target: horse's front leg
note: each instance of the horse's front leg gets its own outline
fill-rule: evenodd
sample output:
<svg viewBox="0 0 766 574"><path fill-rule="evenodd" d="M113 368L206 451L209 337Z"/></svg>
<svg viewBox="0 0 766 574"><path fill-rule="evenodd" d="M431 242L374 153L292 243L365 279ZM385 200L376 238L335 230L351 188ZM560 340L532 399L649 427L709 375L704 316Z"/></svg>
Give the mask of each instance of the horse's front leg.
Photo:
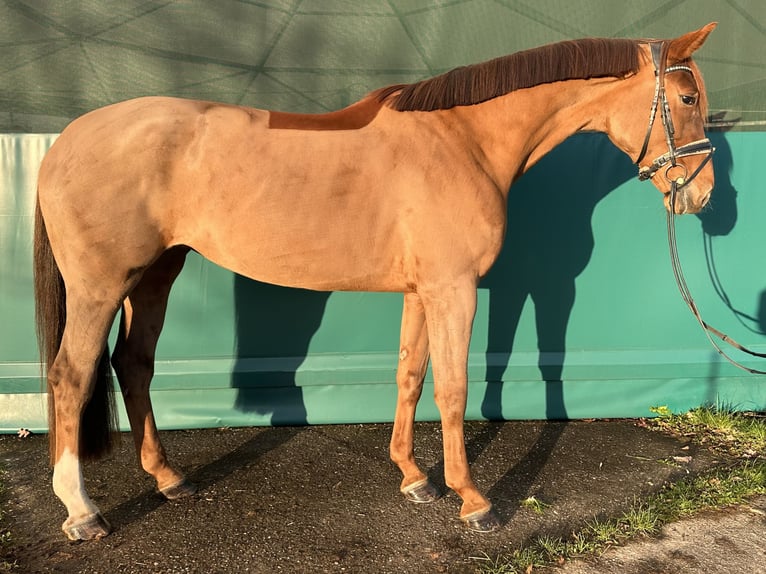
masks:
<svg viewBox="0 0 766 574"><path fill-rule="evenodd" d="M414 422L417 403L421 395L423 383L428 363L428 334L423 306L419 296L415 293L409 293L404 296L400 341L399 361L396 378L398 390L396 410L390 446L390 457L403 474L400 490L409 501L420 503L432 502L440 497L440 493L416 464L414 454Z"/></svg>
<svg viewBox="0 0 766 574"><path fill-rule="evenodd" d="M471 478L465 446L463 425L467 398L467 371L468 351L473 321L476 308L476 282L467 280L448 286L442 285L428 294L422 293L425 308L433 365L435 384L435 400L442 419L445 478L446 484L460 496L463 502L460 514L461 519L472 529L480 531L492 531L499 527L500 523L488 499L481 494Z"/></svg>

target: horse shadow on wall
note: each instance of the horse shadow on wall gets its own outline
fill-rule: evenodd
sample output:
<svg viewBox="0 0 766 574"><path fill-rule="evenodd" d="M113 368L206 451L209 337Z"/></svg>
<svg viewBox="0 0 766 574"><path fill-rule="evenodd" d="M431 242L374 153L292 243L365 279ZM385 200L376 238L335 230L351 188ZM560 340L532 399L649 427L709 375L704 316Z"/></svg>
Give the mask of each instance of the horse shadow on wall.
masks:
<svg viewBox="0 0 766 574"><path fill-rule="evenodd" d="M539 343L541 376L546 385L546 416L550 419L566 419L561 382L567 323L575 298L575 279L587 265L593 249L592 214L598 202L620 183L634 175L633 166L603 137L589 134L572 138L546 156L511 188L508 203L508 232L500 257L479 287L490 292L486 379L489 383L482 409L483 417L493 420L502 419L500 390L521 314L528 297L534 302ZM236 409L270 416L272 424L305 424L307 420L302 390L295 380L297 369L306 358L311 340L321 324L329 293L278 287L235 276L236 363L231 385L237 389ZM609 170L598 170L601 164L610 165Z"/></svg>
<svg viewBox="0 0 766 574"><path fill-rule="evenodd" d="M568 322L576 299L576 279L587 267L594 249L593 214L598 203L620 185L636 176L637 167L602 134L585 134L572 137L547 155L512 186L509 193L507 236L498 260L479 286L489 292L489 310L485 372L487 385L481 408L483 418L502 421L502 386L513 350L520 319L527 300L533 304L537 343L540 384L544 385L545 417L536 440L528 451L490 490L489 495L502 515L509 519L548 462L569 420L564 393L563 369L567 350L566 339ZM697 215L705 237L720 236L729 234L737 221L736 194L729 176L732 165L731 151L722 133L712 133L711 138L717 150L714 160L717 181L710 207ZM475 460L499 432L499 427L488 427L467 443L470 459ZM711 372L708 395L715 394L715 373ZM648 190L658 194L649 183Z"/></svg>
<svg viewBox="0 0 766 574"><path fill-rule="evenodd" d="M608 139L574 138L547 156L510 189L508 217L508 232L501 256L479 287L490 291L489 333L487 378L490 382L481 413L490 420L502 419L500 392L503 374L512 349L516 327L527 297L535 302L541 357L563 357L567 322L574 300L574 280L588 262L594 244L590 220L594 207L613 187L597 181L594 155L601 154L602 161L617 162L620 158L609 150ZM302 389L296 382L297 370L306 358L312 338L321 324L329 293L284 288L253 281L237 275L234 282L236 337L236 362L230 385L237 389L235 408L269 418L272 425L307 424L307 413ZM546 385L546 418L567 419L562 396L560 363L543 366L541 358L541 373ZM627 180L630 163L618 173Z"/></svg>
<svg viewBox="0 0 766 574"><path fill-rule="evenodd" d="M546 419L568 419L563 397L562 374L566 353L566 332L576 293L575 281L589 263L594 249L594 236L591 221L597 204L619 185L635 177L637 167L602 134L584 134L572 137L546 156L511 187L508 202L508 229L503 249L497 261L479 286L489 292L489 317L486 368L487 391L482 404L483 417L493 420L503 419L500 390L512 351L520 318L527 299L533 303L537 338L539 373L546 386ZM710 135L716 149L714 161L717 180L710 206L696 216L706 237L729 235L736 222L736 193L729 176L732 165L731 151L722 133L715 133ZM646 188L656 193L648 182Z"/></svg>
<svg viewBox="0 0 766 574"><path fill-rule="evenodd" d="M538 367L545 390L545 416L550 420L569 419L564 400L562 374L566 351L567 327L576 296L575 280L583 272L591 258L594 246L594 237L591 220L597 204L619 185L635 175L635 166L601 134L585 134L571 137L543 158L510 188L508 203L508 218L506 239L498 260L479 286L489 292L489 312L486 357L486 374L487 388L482 405L482 416L492 420L503 419L501 395L502 383L514 346L520 319L528 299L533 305L538 353Z"/></svg>
<svg viewBox="0 0 766 574"><path fill-rule="evenodd" d="M572 137L546 156L511 187L508 204L508 229L504 247L495 265L479 286L489 292L489 313L485 373L488 384L482 403L482 415L489 420L503 420L501 392L523 309L528 300L534 305L540 379L545 388L545 419L537 440L525 456L489 491L502 514L509 515L515 506L509 501L526 492L547 462L566 426L567 414L562 376L566 353L567 327L576 296L575 281L590 262L594 246L592 219L597 204L620 185L636 176L636 167L601 134L585 134ZM236 364L231 386L237 389L236 409L271 416L271 425L308 423L302 388L296 382L296 372L307 356L311 340L321 324L329 293L281 288L236 276L234 286L237 337ZM736 193L728 177L733 161L723 134L711 134L717 152L714 158L717 180L711 207L697 216L706 235L727 235L736 224ZM490 444L498 432L489 429L468 440L469 457L473 460ZM429 474L440 475L439 466ZM648 183L645 189L657 193Z"/></svg>
<svg viewBox="0 0 766 574"><path fill-rule="evenodd" d="M320 326L330 293L286 288L257 282L236 274L234 284L236 339L236 359L231 384L237 390L235 406L238 410L270 417L270 425L304 425L308 423L303 391L296 381L297 370L306 358L311 340Z"/></svg>

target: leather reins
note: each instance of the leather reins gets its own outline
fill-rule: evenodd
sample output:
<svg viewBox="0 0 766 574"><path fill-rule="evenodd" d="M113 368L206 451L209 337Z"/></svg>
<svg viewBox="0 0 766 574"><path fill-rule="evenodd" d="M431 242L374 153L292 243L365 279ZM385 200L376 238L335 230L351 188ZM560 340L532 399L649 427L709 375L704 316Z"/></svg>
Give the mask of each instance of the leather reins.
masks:
<svg viewBox="0 0 766 574"><path fill-rule="evenodd" d="M719 330L710 325L703 319L687 285L682 269L677 247L675 228L675 205L678 192L695 178L712 157L715 149L708 138L701 139L679 147L675 147L675 133L664 85L665 74L678 71L684 71L694 75L691 68L682 64L665 67L667 48L667 42L649 42L655 71L655 89L648 128L642 148L636 163L639 167L638 179L643 181L651 178L661 169L667 165L664 174L670 185L669 202L667 213L667 233L672 270L682 298L700 325L714 349L731 364L747 372L754 374L766 374L766 371L747 367L733 358L722 348L717 339L744 353L760 358L766 358L766 354L750 350ZM658 157L648 166L641 167L640 163L646 155L658 108L659 108L668 148L668 152ZM707 155L687 179L687 168L682 164L677 163L677 159L700 154ZM681 167L683 174L674 178L670 177L670 171Z"/></svg>
<svg viewBox="0 0 766 574"><path fill-rule="evenodd" d="M751 374L766 374L766 371L747 367L733 358L721 347L716 338L736 349L752 356L760 358L766 358L766 353L762 353L751 350L709 324L703 319L693 298L687 284L682 270L677 248L674 213L675 201L677 190L677 182L671 182L670 203L667 213L667 229L670 257L674 276L683 300L687 305L702 328L706 336L715 350L731 364Z"/></svg>

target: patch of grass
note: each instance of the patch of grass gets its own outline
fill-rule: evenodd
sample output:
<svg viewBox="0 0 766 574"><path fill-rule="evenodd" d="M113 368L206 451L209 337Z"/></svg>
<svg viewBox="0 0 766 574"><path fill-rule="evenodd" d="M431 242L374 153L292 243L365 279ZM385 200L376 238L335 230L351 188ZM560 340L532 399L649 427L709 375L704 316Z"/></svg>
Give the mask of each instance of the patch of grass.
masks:
<svg viewBox="0 0 766 574"><path fill-rule="evenodd" d="M650 535L658 531L659 516L655 509L643 503L638 503L631 507L623 516L625 524L625 530L635 535Z"/></svg>
<svg viewBox="0 0 766 574"><path fill-rule="evenodd" d="M571 538L568 542L569 547L570 557L584 555L591 551L592 547L592 544L586 532L576 532L572 534Z"/></svg>
<svg viewBox="0 0 766 574"><path fill-rule="evenodd" d="M542 536L537 541L537 546L543 555L546 562L556 562L562 560L564 554L568 551L568 546L562 538L558 537Z"/></svg>
<svg viewBox="0 0 766 574"><path fill-rule="evenodd" d="M516 569L514 565L509 562L503 557L497 557L493 558L485 553L483 555L470 557L471 559L479 563L479 566L477 571L486 574L516 574L521 571Z"/></svg>
<svg viewBox="0 0 766 574"><path fill-rule="evenodd" d="M586 552L592 552L600 548L605 548L617 544L621 538L621 529L618 521L607 521L599 519L595 519L588 523L584 531L581 532L582 537L589 542Z"/></svg>
<svg viewBox="0 0 766 574"><path fill-rule="evenodd" d="M550 508L550 504L544 502L534 496L531 496L521 501L521 506L531 510L537 514L543 514L546 509Z"/></svg>
<svg viewBox="0 0 766 574"><path fill-rule="evenodd" d="M507 556L492 558L486 556L479 558L477 574L525 574L533 571L535 567L550 566L588 554L599 554L612 547L638 537L655 535L668 523L690 516L704 510L715 509L745 503L754 496L766 494L766 461L747 461L735 467L719 468L694 478L667 485L663 490L643 501L637 501L617 519L595 519L566 539L544 536Z"/></svg>
<svg viewBox="0 0 766 574"><path fill-rule="evenodd" d="M509 555L492 558L486 555L477 559L477 574L529 574L539 567L551 566L585 555L602 553L609 548L638 537L655 535L667 524L703 511L747 503L753 496L766 495L766 445L762 442L766 433L766 420L756 415L728 413L699 409L683 415L675 415L659 406L655 412L659 416L648 423L663 431L689 437L712 448L736 455L741 459L732 465L715 468L697 476L666 485L662 490L644 500L637 500L620 517L609 519L595 519L565 539L542 536Z"/></svg>
<svg viewBox="0 0 766 574"><path fill-rule="evenodd" d="M658 416L649 421L647 426L680 437L690 438L695 442L721 452L741 458L750 459L766 457L766 415L755 413L738 413L721 407L711 408L698 408L683 414L673 414L665 405L649 409Z"/></svg>

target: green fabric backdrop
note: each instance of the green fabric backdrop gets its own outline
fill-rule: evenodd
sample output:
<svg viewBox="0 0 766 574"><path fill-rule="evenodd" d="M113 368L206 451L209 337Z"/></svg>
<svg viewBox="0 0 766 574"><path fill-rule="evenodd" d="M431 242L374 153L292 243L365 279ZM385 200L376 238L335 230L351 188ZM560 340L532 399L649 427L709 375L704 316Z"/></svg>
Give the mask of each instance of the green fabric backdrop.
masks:
<svg viewBox="0 0 766 574"><path fill-rule="evenodd" d="M765 153L763 44L766 14L760 1L610 2L415 1L171 2L41 2L8 0L0 4L0 184L0 431L45 427L34 334L31 277L31 220L37 168L55 133L78 114L113 101L144 94L172 94L295 111L334 110L383 85L416 80L454 67L556 40L593 35L670 37L716 19L721 23L699 55L719 127L748 128L733 133L713 132L717 184L712 208L700 216L679 220L680 247L689 282L707 319L756 348L766 349L766 272L760 262L766 197L760 166ZM511 191L508 238L501 259L481 286L470 361L469 418L554 418L646 416L651 405L666 404L677 411L712 402L742 409L766 410L766 384L723 363L709 346L676 291L667 257L663 210L656 190L635 180L635 168L602 136L588 135L570 139L525 176ZM248 281L192 256L173 292L152 390L160 423L165 428L258 424L386 421L393 417L400 296L391 294L321 293L281 289ZM437 417L428 388L418 413L423 420Z"/></svg>
<svg viewBox="0 0 766 574"><path fill-rule="evenodd" d="M313 111L336 109L383 85L419 80L459 65L472 63L546 43L585 36L672 37L716 20L721 24L697 58L708 81L713 113L725 114L728 121L741 120L762 125L766 117L766 69L763 58L766 46L766 5L760 0L640 0L629 2L606 0L277 0L166 1L126 0L118 3L95 0L5 0L0 3L0 132L59 132L70 119L99 106L135 96L161 94L213 99L275 109Z"/></svg>

